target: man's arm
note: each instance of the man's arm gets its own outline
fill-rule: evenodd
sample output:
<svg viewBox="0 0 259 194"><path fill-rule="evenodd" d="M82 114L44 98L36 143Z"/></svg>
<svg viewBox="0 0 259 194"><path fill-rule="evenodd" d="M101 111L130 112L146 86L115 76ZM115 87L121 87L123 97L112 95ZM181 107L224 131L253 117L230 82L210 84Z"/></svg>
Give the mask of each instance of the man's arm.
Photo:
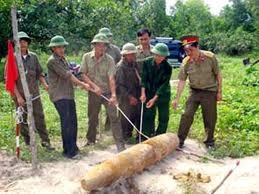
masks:
<svg viewBox="0 0 259 194"><path fill-rule="evenodd" d="M178 106L180 98L185 86L186 82L187 81L179 80L177 88L176 98L175 99L172 103L173 108L176 109Z"/></svg>
<svg viewBox="0 0 259 194"><path fill-rule="evenodd" d="M218 88L217 93L217 101L221 101L222 99L222 78L221 73L219 73L216 75L217 83L218 86L216 87Z"/></svg>
<svg viewBox="0 0 259 194"><path fill-rule="evenodd" d="M72 74L71 75L70 80L73 81L71 82L77 86L81 87L81 89L88 90L90 90L90 88L89 84L83 82L78 79Z"/></svg>
<svg viewBox="0 0 259 194"><path fill-rule="evenodd" d="M103 92L101 88L92 81L91 80L85 73L82 73L81 76L82 80L86 83L89 84L89 85L91 89L89 90L95 93L100 96Z"/></svg>
<svg viewBox="0 0 259 194"><path fill-rule="evenodd" d="M114 105L117 105L116 89L115 77L113 76L109 76L109 83L111 94L110 103Z"/></svg>
<svg viewBox="0 0 259 194"><path fill-rule="evenodd" d="M25 104L25 99L23 98L18 90L16 85L15 84L14 93L17 100L18 105L20 106L24 106Z"/></svg>
<svg viewBox="0 0 259 194"><path fill-rule="evenodd" d="M44 76L41 75L39 78L40 83L41 83L46 91L48 91L48 85L46 81Z"/></svg>

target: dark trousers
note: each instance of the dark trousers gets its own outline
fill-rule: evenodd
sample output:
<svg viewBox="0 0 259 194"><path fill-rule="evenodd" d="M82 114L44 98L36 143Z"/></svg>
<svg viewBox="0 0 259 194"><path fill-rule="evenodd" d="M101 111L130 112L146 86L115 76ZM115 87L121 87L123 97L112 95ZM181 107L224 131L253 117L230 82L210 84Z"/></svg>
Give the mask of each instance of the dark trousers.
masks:
<svg viewBox="0 0 259 194"><path fill-rule="evenodd" d="M46 143L50 143L50 142L47 129L46 130L46 126L44 114L42 105L41 100L40 98L39 98L32 101L33 109L33 115L36 129L40 137L42 142ZM23 119L24 123L21 124L21 134L24 138L26 144L29 145L30 143L30 139L28 126L27 121L27 114L23 114ZM17 101L15 99L16 107L18 107ZM24 108L27 113L27 107L25 106Z"/></svg>
<svg viewBox="0 0 259 194"><path fill-rule="evenodd" d="M153 107L149 108L150 109L146 108L146 103L144 106L143 125L143 132L146 136L150 137L154 135L158 135L161 134L166 133L167 127L168 127L169 115L169 99L167 100L158 100ZM158 126L156 130L155 129L155 122L156 110L158 110Z"/></svg>
<svg viewBox="0 0 259 194"><path fill-rule="evenodd" d="M119 105L121 109L135 126L139 129L140 121L140 105L141 107L140 103L135 106L130 105L128 102L120 102L120 105ZM121 116L121 123L123 135L124 140L126 140L131 137L132 137L133 127L126 118L122 115Z"/></svg>
<svg viewBox="0 0 259 194"><path fill-rule="evenodd" d="M76 101L67 99L63 99L55 102L54 103L56 109L60 117L61 126L61 130L63 145L63 150L64 155L68 157L72 157L77 154L78 150L77 143L76 145L77 137L77 119L75 102Z"/></svg>
<svg viewBox="0 0 259 194"><path fill-rule="evenodd" d="M88 123L89 121L87 136L87 140L94 143L96 140L96 135L98 123L98 117L101 107L102 103L104 105L107 113L109 117L111 127L114 139L115 139L116 143L122 143L123 141L121 126L119 115L117 112L116 107L112 105L109 105L106 100L103 99L95 94L89 92L88 97L88 119L89 117Z"/></svg>
<svg viewBox="0 0 259 194"><path fill-rule="evenodd" d="M204 143L207 145L214 145L214 131L217 118L217 109L216 92L207 91L201 90L191 90L190 96L189 96L187 101L186 104L185 110L181 117L180 124L178 131L178 135L180 140L180 143L183 143L187 136L191 126L192 125L195 113L199 106L200 105L201 105L203 120L205 129L207 133L207 138Z"/></svg>

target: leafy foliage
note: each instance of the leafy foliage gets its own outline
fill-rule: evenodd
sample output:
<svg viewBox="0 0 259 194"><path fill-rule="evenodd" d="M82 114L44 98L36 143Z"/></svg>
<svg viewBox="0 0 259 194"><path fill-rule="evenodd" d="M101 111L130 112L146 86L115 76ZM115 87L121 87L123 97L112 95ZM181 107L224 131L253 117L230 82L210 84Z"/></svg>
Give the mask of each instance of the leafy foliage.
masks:
<svg viewBox="0 0 259 194"><path fill-rule="evenodd" d="M195 34L201 36L201 48L211 50L217 52L223 52L232 55L240 55L252 51L258 43L259 32L258 29L259 20L258 5L255 0L232 0L232 4L228 5L224 8L219 16L215 16L210 13L209 7L205 4L203 0L178 0L172 9L170 15L166 15L165 9L166 5L166 0L144 0L140 1L136 0L108 0L66 1L50 0L41 1L29 0L15 1L18 8L19 29L28 33L32 38L32 47L37 50L48 51L47 46L51 37L58 34L62 35L70 42L69 53L78 55L80 51L90 49L90 41L100 28L105 26L111 28L114 34L114 42L120 46L126 42L135 42L137 30L142 27L146 27L150 28L154 36L169 36L179 39L182 35L191 34ZM1 24L0 35L0 59L6 55L6 45L7 39L12 37L10 15L10 7L14 1L0 1L0 20Z"/></svg>

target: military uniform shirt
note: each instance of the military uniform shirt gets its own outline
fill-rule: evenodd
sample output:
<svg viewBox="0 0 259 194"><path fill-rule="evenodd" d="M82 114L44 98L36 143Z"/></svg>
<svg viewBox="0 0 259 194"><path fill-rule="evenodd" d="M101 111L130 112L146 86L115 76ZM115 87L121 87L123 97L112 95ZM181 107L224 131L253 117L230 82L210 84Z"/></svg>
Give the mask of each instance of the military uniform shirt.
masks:
<svg viewBox="0 0 259 194"><path fill-rule="evenodd" d="M107 54L109 54L114 60L115 64L116 64L120 61L121 57L120 50L117 46L113 44L109 44L107 48L107 52L106 50Z"/></svg>
<svg viewBox="0 0 259 194"><path fill-rule="evenodd" d="M28 53L26 56L22 57L23 64L25 72L26 79L28 84L30 94L34 97L38 95L39 95L39 83L38 83L40 76L44 76L43 73L42 67L40 65L38 58L36 54L32 52L28 52ZM17 81L16 82L16 86L20 94L24 96L24 94L20 77L19 77Z"/></svg>
<svg viewBox="0 0 259 194"><path fill-rule="evenodd" d="M188 76L190 84L190 87L194 89L198 89L210 91L217 91L217 82L216 77L219 73L219 69L217 60L215 56L212 52L206 51L201 51L198 60L196 61L193 60L188 56L184 59L182 64L178 78L181 80L185 81Z"/></svg>
<svg viewBox="0 0 259 194"><path fill-rule="evenodd" d="M113 59L110 55L106 54L103 55L100 59L96 60L94 51L91 51L91 52L84 54L81 67L80 70L81 73L85 73L90 79L92 81L103 90L104 93L110 93L109 77L111 76L115 76L116 71L115 64Z"/></svg>
<svg viewBox="0 0 259 194"><path fill-rule="evenodd" d="M62 58L54 54L48 59L47 67L48 67L49 88L49 93L51 101L55 102L56 101L63 99L74 99L74 88L71 80L70 79L72 75L72 74L69 69L69 65L65 58Z"/></svg>
<svg viewBox="0 0 259 194"><path fill-rule="evenodd" d="M170 99L170 81L172 72L172 68L165 59L162 63L158 65L156 65L154 60L153 57L151 57L145 61L144 62L143 66L142 83L142 87L144 87L146 91L146 95L148 99L150 99L157 95L159 96L159 99L166 99L166 100Z"/></svg>
<svg viewBox="0 0 259 194"><path fill-rule="evenodd" d="M140 96L141 89L140 80L137 74L136 63L129 64L128 62L123 59L117 64L116 79L116 87L117 85L116 91L120 102L128 102L130 96L132 96L138 99Z"/></svg>
<svg viewBox="0 0 259 194"><path fill-rule="evenodd" d="M137 48L137 57L136 55L137 61L137 66L140 76L142 75L143 68L143 64L145 60L152 56L151 50L153 47L154 46L150 45L150 51L148 52L144 52L144 51L141 45L139 45L135 48Z"/></svg>

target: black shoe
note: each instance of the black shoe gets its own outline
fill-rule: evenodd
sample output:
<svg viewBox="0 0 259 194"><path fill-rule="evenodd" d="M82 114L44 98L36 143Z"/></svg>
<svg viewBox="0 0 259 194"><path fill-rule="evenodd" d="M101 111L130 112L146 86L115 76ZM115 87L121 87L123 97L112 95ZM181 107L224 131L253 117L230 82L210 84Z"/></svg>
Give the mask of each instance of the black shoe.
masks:
<svg viewBox="0 0 259 194"><path fill-rule="evenodd" d="M214 141L209 141L211 142L205 141L204 142L204 143L207 149L212 149L216 146L215 145Z"/></svg>
<svg viewBox="0 0 259 194"><path fill-rule="evenodd" d="M42 147L43 147L50 151L56 150L55 149L55 148L51 146L52 145L48 142L43 142L41 143Z"/></svg>
<svg viewBox="0 0 259 194"><path fill-rule="evenodd" d="M184 142L180 142L178 146L181 150L182 149L186 146L184 146Z"/></svg>

